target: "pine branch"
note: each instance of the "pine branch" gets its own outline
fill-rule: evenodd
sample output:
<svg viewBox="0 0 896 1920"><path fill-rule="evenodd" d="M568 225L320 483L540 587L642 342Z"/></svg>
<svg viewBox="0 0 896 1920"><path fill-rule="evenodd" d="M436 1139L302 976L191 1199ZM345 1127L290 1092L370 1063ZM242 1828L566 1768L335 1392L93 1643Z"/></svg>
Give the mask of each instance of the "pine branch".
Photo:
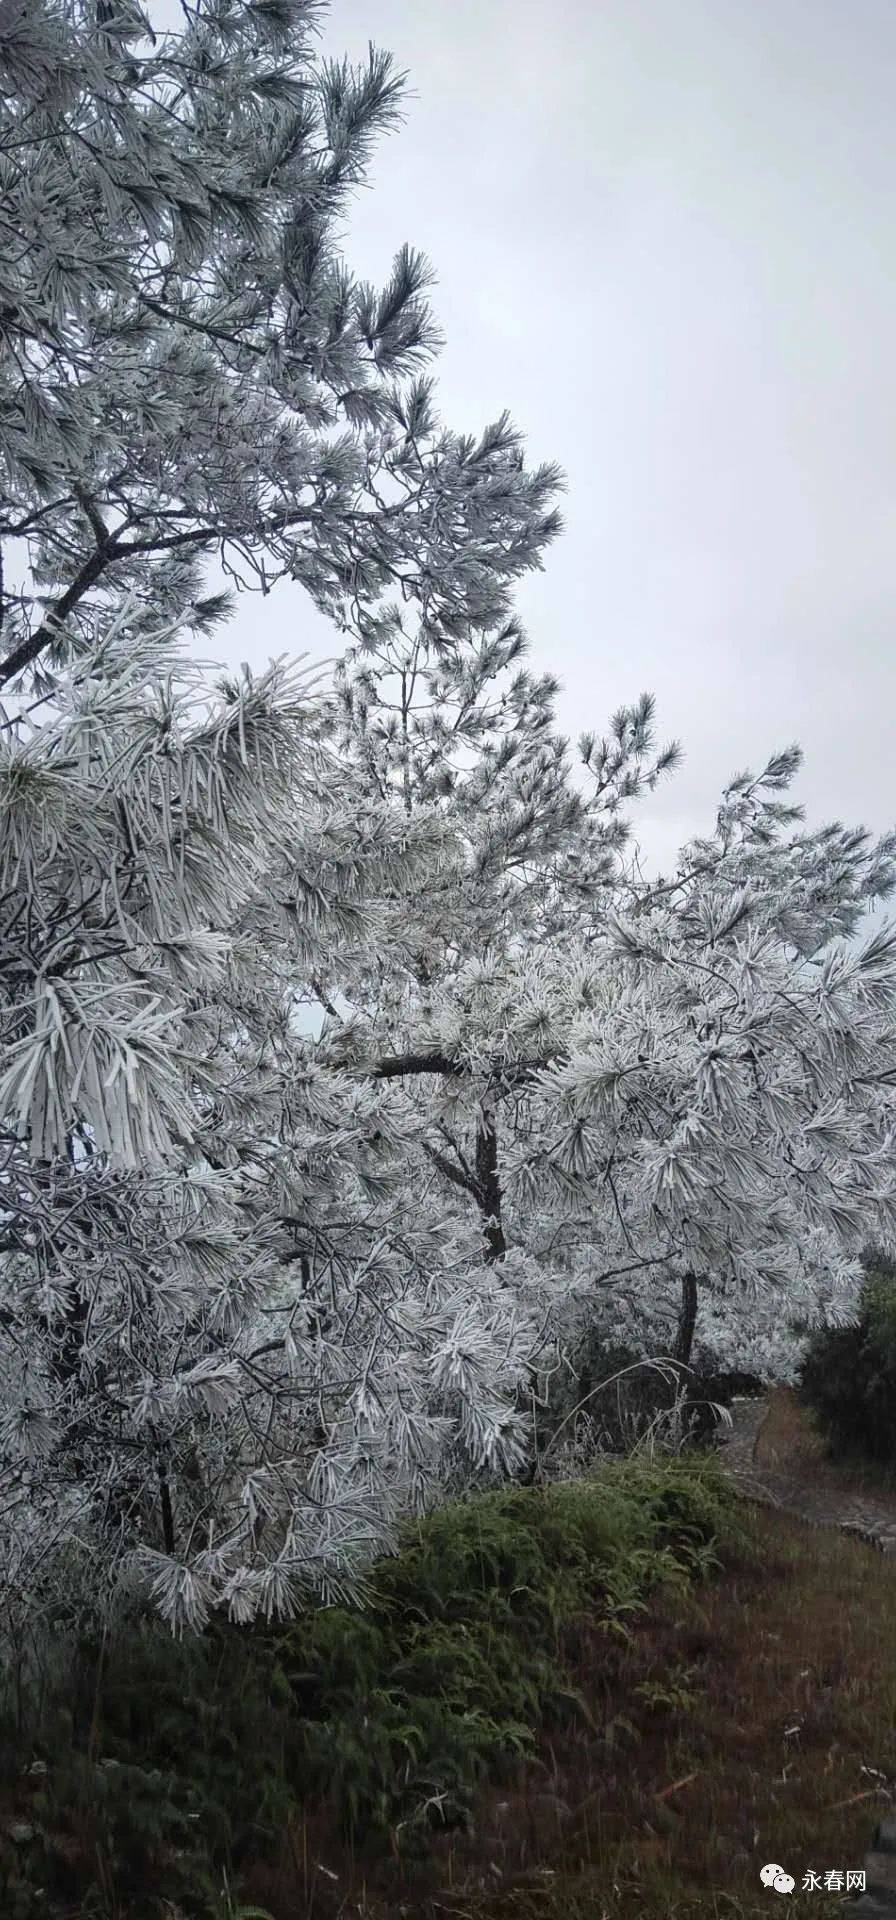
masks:
<svg viewBox="0 0 896 1920"><path fill-rule="evenodd" d="M94 549L74 579L32 635L23 640L0 664L0 686L4 685L37 659L44 650L59 637L65 619L102 575L113 556L114 541Z"/></svg>

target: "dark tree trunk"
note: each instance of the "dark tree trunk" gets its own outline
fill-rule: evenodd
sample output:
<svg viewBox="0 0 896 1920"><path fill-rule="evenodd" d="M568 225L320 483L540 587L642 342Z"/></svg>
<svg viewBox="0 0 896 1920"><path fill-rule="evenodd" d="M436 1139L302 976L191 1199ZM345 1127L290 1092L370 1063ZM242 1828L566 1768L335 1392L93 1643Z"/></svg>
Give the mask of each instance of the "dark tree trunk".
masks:
<svg viewBox="0 0 896 1920"><path fill-rule="evenodd" d="M159 1489L164 1548L169 1555L173 1555L175 1551L175 1533L170 1484L166 1470L160 1457L159 1464Z"/></svg>
<svg viewBox="0 0 896 1920"><path fill-rule="evenodd" d="M506 1250L506 1243L501 1222L501 1192L498 1168L498 1144L494 1115L484 1109L477 1128L476 1159L477 1199L486 1223L485 1234L488 1261L494 1261L502 1257Z"/></svg>
<svg viewBox="0 0 896 1920"><path fill-rule="evenodd" d="M698 1307L698 1298L697 1277L692 1273L685 1273L681 1281L682 1298L675 1344L673 1354L674 1359L684 1365L689 1365L693 1343Z"/></svg>

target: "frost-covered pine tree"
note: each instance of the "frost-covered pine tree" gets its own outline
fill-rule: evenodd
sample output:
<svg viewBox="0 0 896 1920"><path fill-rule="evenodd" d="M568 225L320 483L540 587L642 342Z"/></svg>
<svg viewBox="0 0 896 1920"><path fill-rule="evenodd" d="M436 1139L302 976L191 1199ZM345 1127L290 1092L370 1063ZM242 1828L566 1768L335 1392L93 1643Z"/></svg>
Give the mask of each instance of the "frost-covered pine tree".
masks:
<svg viewBox="0 0 896 1920"><path fill-rule="evenodd" d="M865 906L893 892L895 835L878 842L835 824L816 833L791 833L801 813L782 799L800 764L795 749L773 758L758 779L739 775L724 796L714 837L684 850L674 877L647 883L627 853L623 805L675 763L676 749L655 752L649 699L616 716L608 739L580 741L587 788L571 782L567 751L553 724L551 681L501 680L522 651L518 627L433 641L403 624L398 608L347 660L339 681L344 750L368 787L398 786L408 810L438 801L465 849L462 871L447 875L443 895L404 902L402 948L380 953L348 1016L328 1034L334 1057L415 1087L430 1165L483 1216L491 1257L540 1275L558 1325L604 1327L609 1341L689 1361L696 1331L719 1365L745 1359L765 1374L788 1371L797 1352L789 1329L853 1312L863 1243L894 1228L890 1092L893 1065L894 945L887 933L852 945Z"/></svg>
<svg viewBox="0 0 896 1920"><path fill-rule="evenodd" d="M154 39L138 10L4 3L0 11L0 152L5 213L20 239L0 263L1 677L0 756L2 1566L7 1627L133 1570L177 1628L225 1605L236 1619L289 1611L312 1585L334 1593L403 1507L478 1469L513 1470L526 1455L518 1388L554 1321L606 1299L645 1325L664 1285L682 1289L681 1351L702 1291L800 1299L828 1274L848 1280L858 1237L891 1229L892 943L844 947L865 901L890 891L892 846L837 829L790 838L777 794L795 769L792 757L733 785L713 839L687 850L673 879L647 887L625 863L623 804L672 763L653 749L649 701L621 715L604 745L585 740L581 788L553 728L551 683L520 676L511 589L557 531L555 468L525 469L521 441L504 416L476 442L441 429L423 367L436 346L420 257L404 251L382 293L354 284L334 242L341 207L399 102L399 83L380 54L359 73L313 59L311 0L186 6L181 33ZM180 633L212 631L227 603L205 591L202 564L215 553L238 588L296 579L357 646L330 698L285 666L219 683L182 656ZM301 1031L297 1010L312 997L331 1009L319 1042Z"/></svg>
<svg viewBox="0 0 896 1920"><path fill-rule="evenodd" d="M552 466L527 473L501 422L478 446L438 428L422 370L439 342L424 292L431 275L423 256L404 247L383 290L355 282L337 247L337 226L348 196L362 180L375 137L396 121L403 85L389 57L372 49L364 69L314 58L319 0L204 0L184 7L184 30L155 38L134 0L103 7L49 0L5 0L0 17L0 179L7 235L0 275L0 448L4 477L0 534L7 551L0 686L92 641L94 610L128 586L158 616L191 608L200 626L210 616L195 563L214 553L236 582L266 589L285 576L301 582L322 610L357 631L385 591L418 607L424 620L463 619L534 564L559 524L552 503L560 477Z"/></svg>
<svg viewBox="0 0 896 1920"><path fill-rule="evenodd" d="M417 1116L395 1087L368 1087L320 1062L295 1017L308 981L374 941L388 891L432 870L432 832L416 843L403 816L382 810L359 824L310 693L281 667L214 692L156 636L137 636L124 608L120 623L53 694L50 715L8 730L1 871L9 912L5 953L1 1303L5 1557L11 1601L58 1593L60 1541L66 1577L129 1566L151 1579L168 1618L198 1624L217 1603L241 1617L288 1610L312 1584L330 1592L404 1505L430 1496L458 1464L513 1467L523 1448L512 1400L529 1339L515 1301L486 1285L476 1233L434 1206L408 1208L408 1169L415 1159Z"/></svg>
<svg viewBox="0 0 896 1920"><path fill-rule="evenodd" d="M310 1585L333 1593L407 1503L428 1497L457 1472L513 1467L525 1450L515 1391L535 1334L515 1294L485 1273L478 1225L415 1192L421 1122L411 1098L386 1077L367 1086L320 1055L296 1016L323 981L350 983L395 925L398 903L462 863L454 829L435 809L414 819L390 792L362 810L332 744L332 710L284 664L218 684L182 655L181 632L209 633L228 608L203 588L203 562L217 554L238 588L295 579L345 632L362 637L388 591L430 625L507 614L512 586L557 530L555 469L528 470L506 419L473 444L437 426L421 369L436 347L421 258L404 249L383 291L355 283L334 242L340 212L401 96L389 59L372 51L363 71L314 59L314 0L185 5L183 30L157 38L131 0L102 9L5 0L0 13L0 174L11 245L0 264L0 684L0 930L2 965L0 1335L3 1588L6 1626L113 1588L126 1567L150 1586L172 1625L199 1625L217 1605L239 1618L290 1611Z"/></svg>
<svg viewBox="0 0 896 1920"><path fill-rule="evenodd" d="M566 741L557 732L553 704L558 684L552 674L533 675L523 663L529 648L523 629L493 598L464 622L425 623L395 603L381 607L336 669L336 741L364 808L396 796L410 820L432 819L451 828L459 857L422 892L411 892L396 902L393 941L381 943L348 985L349 1008L340 1016L329 997L331 1057L373 1060L376 1074L429 1084L435 1105L427 1155L444 1179L474 1198L483 1219L489 1256L504 1254L492 1046L487 1042L485 1075L454 1071L474 1035L467 1013L472 967L516 966L522 954L568 938L610 883L629 832L622 805L655 785L679 758L676 745L654 752L650 698L616 715L610 740L583 742L587 787L575 778ZM437 1005L453 1009L434 1035L428 1024ZM507 430L506 445L520 459L520 441Z"/></svg>
<svg viewBox="0 0 896 1920"><path fill-rule="evenodd" d="M893 894L896 834L880 839L835 824L814 832L792 832L801 812L782 799L801 762L796 748L775 756L757 778L739 774L725 793L714 836L685 848L673 879L649 883L629 871L584 934L580 950L582 994L564 1035L554 1027L555 1059L536 1079L533 1133L511 1160L508 1185L555 1212L561 1237L587 1234L586 1282L629 1296L615 1327L643 1333L670 1278L680 1299L673 1352L688 1361L702 1306L704 1341L719 1362L780 1376L794 1365L793 1327L850 1318L856 1306L862 1248L878 1232L891 1244L896 1230L893 1084L896 995L896 931L885 928L860 937L865 906ZM562 990L568 1019L572 995L549 961L535 973L535 991L557 1005Z"/></svg>

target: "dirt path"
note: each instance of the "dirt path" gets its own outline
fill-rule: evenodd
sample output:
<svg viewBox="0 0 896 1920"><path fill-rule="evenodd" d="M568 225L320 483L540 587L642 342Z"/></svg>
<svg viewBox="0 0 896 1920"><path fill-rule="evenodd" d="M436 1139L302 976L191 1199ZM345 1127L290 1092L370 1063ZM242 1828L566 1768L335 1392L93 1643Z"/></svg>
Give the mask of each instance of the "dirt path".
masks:
<svg viewBox="0 0 896 1920"><path fill-rule="evenodd" d="M817 1526L831 1526L856 1535L885 1553L896 1554L896 1492L870 1491L850 1484L848 1476L825 1460L822 1446L791 1389L778 1388L761 1400L735 1400L732 1405L733 1425L721 1451L739 1490L747 1497L763 1501Z"/></svg>

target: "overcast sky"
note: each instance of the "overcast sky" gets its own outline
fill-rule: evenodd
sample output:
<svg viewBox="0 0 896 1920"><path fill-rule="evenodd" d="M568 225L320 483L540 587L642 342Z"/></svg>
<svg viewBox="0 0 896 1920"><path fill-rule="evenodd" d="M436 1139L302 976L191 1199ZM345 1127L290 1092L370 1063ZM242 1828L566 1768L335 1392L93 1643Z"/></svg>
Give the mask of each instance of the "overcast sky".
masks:
<svg viewBox="0 0 896 1920"><path fill-rule="evenodd" d="M345 253L357 275L382 283L402 241L426 251L438 275L433 304L449 340L437 367L444 424L474 433L506 407L527 436L530 462L556 458L568 473L567 530L517 596L537 670L551 664L565 684L558 710L565 730L602 729L612 709L647 688L657 694L659 732L682 739L686 765L638 814L638 835L653 867L712 821L725 778L796 738L807 756L799 787L811 824L837 817L881 830L896 822L893 764L896 445L894 206L896 199L896 9L890 0L452 0L334 0L323 38L328 52L364 59L368 40L392 51L414 90L404 127L382 142L346 229ZM297 586L262 602L248 595L219 651L260 664L280 650L332 651L325 626Z"/></svg>

